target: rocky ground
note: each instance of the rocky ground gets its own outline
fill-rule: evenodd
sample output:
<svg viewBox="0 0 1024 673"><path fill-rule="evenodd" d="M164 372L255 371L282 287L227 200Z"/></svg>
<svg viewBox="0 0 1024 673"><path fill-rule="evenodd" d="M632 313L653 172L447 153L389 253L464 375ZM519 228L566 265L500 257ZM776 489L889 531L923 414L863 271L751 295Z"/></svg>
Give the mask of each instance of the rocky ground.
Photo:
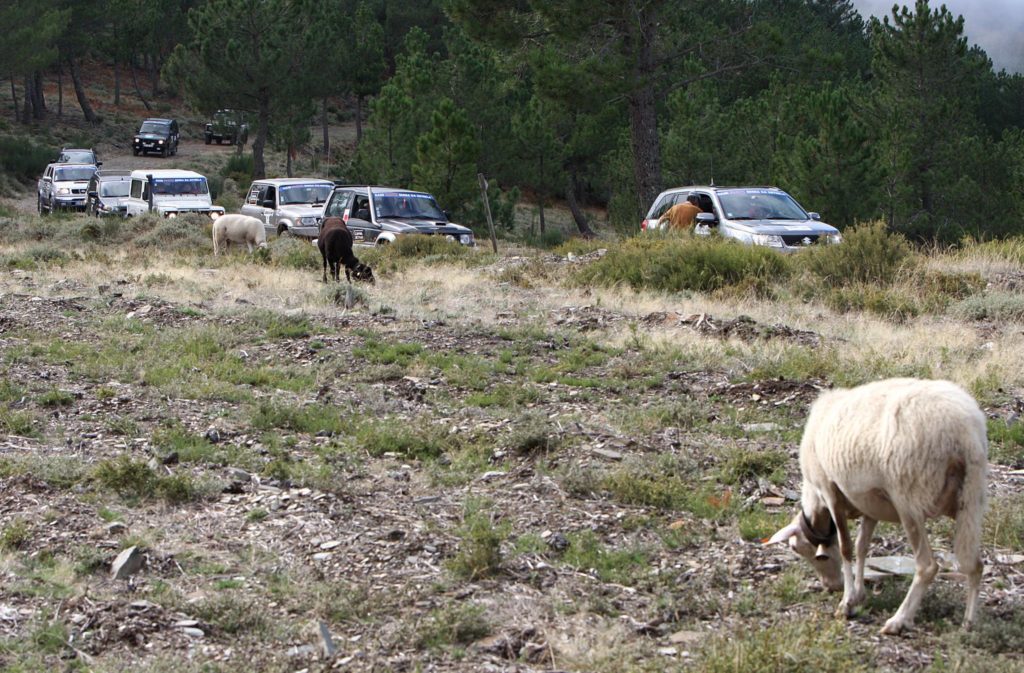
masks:
<svg viewBox="0 0 1024 673"><path fill-rule="evenodd" d="M97 286L91 278L5 270L0 289L0 350L4 377L0 463L0 662L16 671L41 666L91 670L373 670L492 671L747 670L713 668L715 652L780 624L848 638L859 654L846 660L889 670L924 669L967 653L1015 670L1024 558L1014 549L988 549L984 589L985 641L960 642L957 629L963 594L954 576L938 580L915 631L906 639L875 635L907 586L901 578L882 579L865 614L848 624L831 619L835 596L822 595L810 572L782 549L766 547L744 527L744 512L758 516L754 530L765 534L791 514L796 496L795 442L807 406L826 382L781 380L738 381L723 371L676 366L657 373L640 349L604 350L588 337L623 322L698 333L707 339L782 340L814 347L819 334L747 318L660 311L636 316L591 304L549 309L545 326L526 316L497 312L493 323L398 316L368 308L280 318L285 329L254 321L246 306L262 300L237 296L231 309L202 300L172 301L134 275ZM215 344L176 380L155 379L157 363L141 356L170 338L203 342L203 334L233 335L221 353ZM756 469L726 481L721 470L735 455L786 456L781 471ZM993 465L993 494L1018 492L1024 471ZM681 508L682 495L649 493L661 469L668 484L688 484L700 501ZM874 549L877 555L906 553L899 530L884 527ZM625 423L626 409L664 411L659 423ZM245 381L212 370L230 363L267 375ZM145 477L141 491L124 469L117 480L103 476L128 464ZM999 418L1021 412L1018 399L988 413ZM161 491L171 478L187 492L176 498ZM516 403L488 403L487 394L512 396ZM1010 632L1009 645L990 635Z"/></svg>

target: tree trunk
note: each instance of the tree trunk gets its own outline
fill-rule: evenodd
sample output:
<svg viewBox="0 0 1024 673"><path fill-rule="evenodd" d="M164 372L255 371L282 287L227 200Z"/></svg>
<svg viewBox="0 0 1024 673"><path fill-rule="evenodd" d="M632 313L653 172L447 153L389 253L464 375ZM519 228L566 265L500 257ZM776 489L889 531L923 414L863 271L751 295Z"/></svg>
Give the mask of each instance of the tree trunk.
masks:
<svg viewBox="0 0 1024 673"><path fill-rule="evenodd" d="M113 64L114 78L114 92L113 103L115 107L120 107L121 83L121 65L119 60L115 59Z"/></svg>
<svg viewBox="0 0 1024 673"><path fill-rule="evenodd" d="M595 234L590 227L585 214L580 207L577 196L578 189L577 178L575 169L571 169L568 178L566 189L566 199L574 220L581 235L587 239L594 238Z"/></svg>
<svg viewBox="0 0 1024 673"><path fill-rule="evenodd" d="M58 95L57 114L58 118L62 117L63 111L63 68L59 58L57 64L58 88Z"/></svg>
<svg viewBox="0 0 1024 673"><path fill-rule="evenodd" d="M541 196L538 200L539 214L539 232L542 237L545 232L546 228L545 217L545 197Z"/></svg>
<svg viewBox="0 0 1024 673"><path fill-rule="evenodd" d="M330 164L330 141L328 119L328 101L326 97L322 100L321 119L323 138L323 156L326 163Z"/></svg>
<svg viewBox="0 0 1024 673"><path fill-rule="evenodd" d="M632 91L628 98L632 155L638 202L638 212L643 212L654 201L661 189L661 163L654 78L656 68L654 49L657 32L656 11L652 5L649 9L642 11L638 21L634 23L628 39L634 54L632 80L637 88Z"/></svg>
<svg viewBox="0 0 1024 673"><path fill-rule="evenodd" d="M18 105L17 91L16 86L15 78L13 75L11 78L11 94L13 103L14 115L14 119L16 123L20 121L20 117Z"/></svg>
<svg viewBox="0 0 1024 673"><path fill-rule="evenodd" d="M158 60L156 54L152 55L147 55L147 60L151 82L151 97L155 98L158 96L159 74Z"/></svg>
<svg viewBox="0 0 1024 673"><path fill-rule="evenodd" d="M264 156L264 151L267 139L269 126L270 108L269 102L270 94L268 90L260 90L259 95L257 131L252 147L254 162L254 179L264 179L266 176L266 170Z"/></svg>
<svg viewBox="0 0 1024 673"><path fill-rule="evenodd" d="M30 124L33 118L33 112L32 107L34 100L34 96L32 92L33 83L33 79L30 75L26 75L24 79L24 96L22 116L22 121L26 124Z"/></svg>
<svg viewBox="0 0 1024 673"><path fill-rule="evenodd" d="M286 161L286 174L289 178L293 177L293 155L295 151L293 143L289 143L286 150L287 154Z"/></svg>
<svg viewBox="0 0 1024 673"><path fill-rule="evenodd" d="M34 85L33 89L34 99L33 103L34 113L35 120L42 120L45 116L46 108L42 75L38 70L34 74Z"/></svg>
<svg viewBox="0 0 1024 673"><path fill-rule="evenodd" d="M89 102L84 89L76 61L73 57L69 57L67 60L76 96L86 121L92 124L98 124L99 120L92 108Z"/></svg>
<svg viewBox="0 0 1024 673"><path fill-rule="evenodd" d="M137 96L143 104L148 112L152 110L151 106L142 93L138 82L134 59L129 64L130 71L134 89Z"/></svg>
<svg viewBox="0 0 1024 673"><path fill-rule="evenodd" d="M363 95L357 95L356 100L356 110L355 114L356 130L356 146L358 147L361 141L362 133L362 107Z"/></svg>

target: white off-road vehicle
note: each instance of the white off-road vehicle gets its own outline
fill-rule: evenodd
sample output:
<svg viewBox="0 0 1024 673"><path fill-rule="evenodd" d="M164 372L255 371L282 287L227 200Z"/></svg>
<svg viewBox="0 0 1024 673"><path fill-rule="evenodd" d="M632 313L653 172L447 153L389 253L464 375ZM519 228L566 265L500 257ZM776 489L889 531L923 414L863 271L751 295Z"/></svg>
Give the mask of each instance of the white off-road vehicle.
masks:
<svg viewBox="0 0 1024 673"><path fill-rule="evenodd" d="M165 170L136 170L131 173L131 185L129 195L124 201L127 216L134 216L149 212L155 212L165 217L172 218L185 213L202 213L214 219L225 213L224 208L212 205L207 179L202 175L188 170L167 169Z"/></svg>

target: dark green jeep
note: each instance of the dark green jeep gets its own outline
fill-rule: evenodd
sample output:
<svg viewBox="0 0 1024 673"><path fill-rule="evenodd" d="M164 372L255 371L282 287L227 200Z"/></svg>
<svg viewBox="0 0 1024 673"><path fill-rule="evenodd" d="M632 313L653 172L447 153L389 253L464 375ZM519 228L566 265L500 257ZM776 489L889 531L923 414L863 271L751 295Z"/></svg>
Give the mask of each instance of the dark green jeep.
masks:
<svg viewBox="0 0 1024 673"><path fill-rule="evenodd" d="M211 144L214 140L219 144L226 140L230 144L246 145L249 129L244 112L234 110L223 109L215 111L210 122L205 125L204 138L206 144Z"/></svg>

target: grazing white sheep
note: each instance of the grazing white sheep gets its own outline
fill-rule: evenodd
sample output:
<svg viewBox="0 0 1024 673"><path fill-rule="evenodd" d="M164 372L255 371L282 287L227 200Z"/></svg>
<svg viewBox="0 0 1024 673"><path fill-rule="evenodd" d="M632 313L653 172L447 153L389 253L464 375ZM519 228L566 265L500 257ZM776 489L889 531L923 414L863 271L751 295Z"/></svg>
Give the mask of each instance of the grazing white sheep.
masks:
<svg viewBox="0 0 1024 673"><path fill-rule="evenodd" d="M916 610L939 568L927 539L925 520L943 515L956 519L953 545L960 571L967 577L965 629L974 621L983 567L980 557L980 540L987 485L987 451L986 418L974 399L963 389L948 381L893 379L825 393L811 407L800 449L800 462L803 479L801 513L767 542L787 542L794 551L810 561L827 589L845 591L836 615L852 615L854 608L865 600L864 567L870 541L877 521L901 522L916 558L913 583L896 613L885 624L881 633L894 635L913 625ZM856 570L851 569L853 552L846 520L860 516L862 520L856 543Z"/></svg>
<svg viewBox="0 0 1024 673"><path fill-rule="evenodd" d="M230 242L245 243L250 254L253 250L253 246L260 247L266 247L266 234L263 222L256 218L239 214L221 215L214 221L212 232L214 254L218 256L221 246L226 249Z"/></svg>

